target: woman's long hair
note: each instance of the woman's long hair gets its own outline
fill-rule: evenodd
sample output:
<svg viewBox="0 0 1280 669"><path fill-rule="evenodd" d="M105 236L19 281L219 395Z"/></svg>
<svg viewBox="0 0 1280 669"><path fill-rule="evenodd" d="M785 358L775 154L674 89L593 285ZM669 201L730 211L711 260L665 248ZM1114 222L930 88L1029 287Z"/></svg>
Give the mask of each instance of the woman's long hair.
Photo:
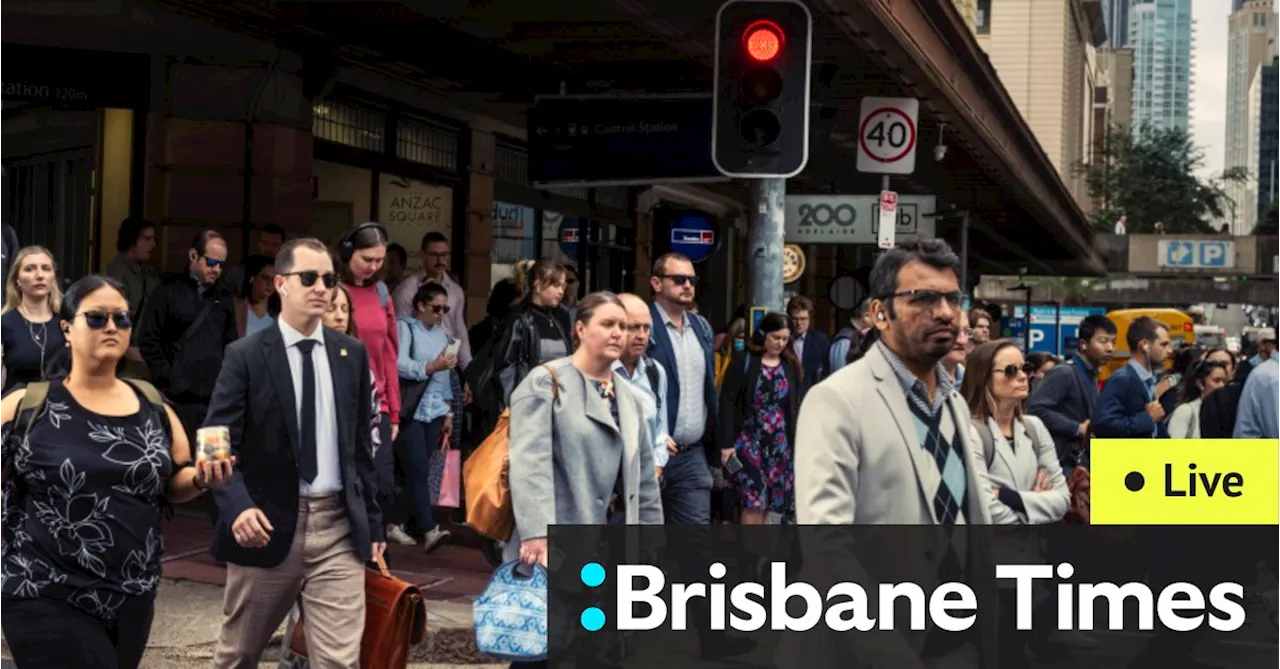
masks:
<svg viewBox="0 0 1280 669"><path fill-rule="evenodd" d="M765 340L768 334L784 329L790 329L790 320L786 314L779 312L770 312L761 319L759 326L746 343L747 350L756 355L763 357L765 350ZM792 343L788 342L781 352L781 357L793 370L797 379L803 378L803 369L794 351Z"/></svg>
<svg viewBox="0 0 1280 669"><path fill-rule="evenodd" d="M1 314L6 313L19 307L22 302L22 293L17 281L24 261L30 255L43 254L50 258L54 276L50 283L49 304L52 312L55 316L59 315L64 297L59 285L57 261L53 254L45 247L37 245L22 247L15 255L10 264L10 269L8 275L5 279L5 292L6 296Z"/></svg>
<svg viewBox="0 0 1280 669"><path fill-rule="evenodd" d="M1194 361L1183 371L1181 380L1176 389L1177 404L1181 405L1201 398L1202 392L1201 383L1207 379L1214 369L1227 369L1227 365L1219 361L1211 361L1206 359Z"/></svg>
<svg viewBox="0 0 1280 669"><path fill-rule="evenodd" d="M88 275L78 280L70 286L61 301L61 313L57 314L62 322L56 324L61 327L63 322L71 323L75 318L82 300L88 295L102 288L111 288L127 299L126 288L122 283L111 277L104 275ZM46 363L43 376L47 379L65 379L70 373L72 365L72 351L68 339L67 345L56 351ZM137 328L136 314L131 327Z"/></svg>
<svg viewBox="0 0 1280 669"><path fill-rule="evenodd" d="M1000 352L1008 348L1017 348L1015 343L1008 339L997 339L978 345L967 355L965 371L960 391L970 409L973 418L983 422L992 417L994 400L990 390L991 379L995 371L995 360ZM1022 402L1015 407L1014 418L1021 416L1023 412Z"/></svg>
<svg viewBox="0 0 1280 669"><path fill-rule="evenodd" d="M335 291L340 291L348 303L348 316L347 331L345 334L353 338L359 339L358 327L356 323L355 314L355 306L350 293L340 281L335 287Z"/></svg>
<svg viewBox="0 0 1280 669"><path fill-rule="evenodd" d="M554 282L558 280L563 282L567 276L567 271L564 266L550 259L523 260L516 264L514 280L524 303L531 302L534 292L539 286Z"/></svg>
<svg viewBox="0 0 1280 669"><path fill-rule="evenodd" d="M729 323L724 333L724 337L718 351L721 355L728 356L733 354L733 343L736 338L741 337L745 337L745 320L742 318L736 318Z"/></svg>

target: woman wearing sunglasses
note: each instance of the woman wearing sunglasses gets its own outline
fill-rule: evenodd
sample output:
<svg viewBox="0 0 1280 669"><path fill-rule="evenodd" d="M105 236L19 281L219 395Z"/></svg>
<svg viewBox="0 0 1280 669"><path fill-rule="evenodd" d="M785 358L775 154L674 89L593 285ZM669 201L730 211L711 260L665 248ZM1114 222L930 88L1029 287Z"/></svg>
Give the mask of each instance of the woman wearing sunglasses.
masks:
<svg viewBox="0 0 1280 669"><path fill-rule="evenodd" d="M1062 520L1069 508L1069 494L1051 435L1039 418L1024 413L1033 366L1025 361L1022 353L1011 340L1003 339L977 345L969 354L961 392L971 411L975 441L982 444L984 459L995 497L989 501L993 523L1001 524L1036 525L1053 523ZM1001 616L1001 621L1010 623L1001 631L1000 666L1028 667L1023 650L1032 639L1029 633L1015 629L1015 589L1002 587L1001 594L1007 614ZM998 547L1002 559L1032 562L1041 560L1039 542L1028 536L1025 541L1001 542Z"/></svg>
<svg viewBox="0 0 1280 669"><path fill-rule="evenodd" d="M441 324L449 309L447 290L440 284L429 282L419 288L412 301L414 317L400 316L398 324L399 353L398 370L401 382L426 385L414 407L405 406L401 418L401 431L395 446L410 498L410 512L425 535L424 542L426 551L432 551L450 533L437 527L431 512L433 501L430 491L430 461L437 448L446 449L452 428L451 404L453 397L450 373L457 366L457 347L450 353L451 340Z"/></svg>
<svg viewBox="0 0 1280 669"><path fill-rule="evenodd" d="M54 374L41 407L20 409L23 398L43 386L28 386L9 395L0 404L0 421L3 425L4 498L3 631L17 666L52 669L137 668L142 657L150 631L163 547L160 523L162 506L189 501L230 479L235 459L194 462L182 424L173 410L146 397L151 387L118 379L115 372L129 345L132 323L123 286L111 278L93 275L74 283L63 300L60 327L66 339L68 372Z"/></svg>

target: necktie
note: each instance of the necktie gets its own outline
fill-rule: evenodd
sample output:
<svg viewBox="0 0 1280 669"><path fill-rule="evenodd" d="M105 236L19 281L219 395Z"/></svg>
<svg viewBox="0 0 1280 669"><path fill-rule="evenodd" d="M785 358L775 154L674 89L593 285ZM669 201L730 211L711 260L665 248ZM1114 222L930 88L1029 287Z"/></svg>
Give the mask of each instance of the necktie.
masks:
<svg viewBox="0 0 1280 669"><path fill-rule="evenodd" d="M302 386L301 409L299 423L300 451L299 476L308 483L313 482L317 474L316 447L316 391L315 368L311 355L313 348L319 343L312 339L303 339L296 344L302 358Z"/></svg>

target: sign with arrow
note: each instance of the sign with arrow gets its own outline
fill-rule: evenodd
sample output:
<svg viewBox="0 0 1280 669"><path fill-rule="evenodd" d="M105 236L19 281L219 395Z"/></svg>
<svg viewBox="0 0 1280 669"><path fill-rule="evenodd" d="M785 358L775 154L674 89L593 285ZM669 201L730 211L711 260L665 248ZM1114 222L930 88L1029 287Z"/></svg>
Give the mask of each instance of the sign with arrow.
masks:
<svg viewBox="0 0 1280 669"><path fill-rule="evenodd" d="M547 96L538 98L528 113L529 180L536 185L648 185L656 183L727 181L715 168L710 157L711 118L711 100L709 95L617 97L613 96Z"/></svg>

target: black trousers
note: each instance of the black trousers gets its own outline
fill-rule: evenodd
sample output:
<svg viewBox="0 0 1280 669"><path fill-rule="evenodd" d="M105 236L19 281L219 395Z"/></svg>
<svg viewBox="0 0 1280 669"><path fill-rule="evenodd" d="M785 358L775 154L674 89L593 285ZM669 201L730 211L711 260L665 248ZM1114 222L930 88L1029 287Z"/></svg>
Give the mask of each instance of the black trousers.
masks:
<svg viewBox="0 0 1280 669"><path fill-rule="evenodd" d="M0 619L6 641L18 669L137 669L144 654L151 629L154 610L154 594L126 598L115 621L107 622L83 612L60 600L41 598L26 600L7 599L3 602L4 614Z"/></svg>

